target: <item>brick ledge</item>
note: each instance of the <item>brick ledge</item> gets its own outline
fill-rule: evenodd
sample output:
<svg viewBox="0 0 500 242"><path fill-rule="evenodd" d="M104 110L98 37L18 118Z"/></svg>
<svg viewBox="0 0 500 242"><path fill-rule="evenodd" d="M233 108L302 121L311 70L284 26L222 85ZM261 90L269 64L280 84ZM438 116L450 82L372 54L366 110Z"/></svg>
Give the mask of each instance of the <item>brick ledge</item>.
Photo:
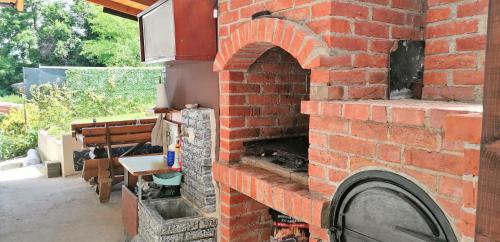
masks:
<svg viewBox="0 0 500 242"><path fill-rule="evenodd" d="M474 104L454 102L414 100L360 100L358 101L302 101L301 106L301 113L310 115L312 117L331 118L343 118L348 120L365 121L370 121L378 123L387 123L402 126L406 126L426 128L434 130L439 130L443 129L446 119L450 116L468 114L472 115L472 118L482 118L482 104ZM480 128L475 130L480 132Z"/></svg>
<svg viewBox="0 0 500 242"><path fill-rule="evenodd" d="M342 110L343 106L350 105L368 106L399 108L418 109L427 110L432 109L436 110L459 111L467 112L482 113L482 104L476 104L456 102L434 101L410 99L404 99L402 100L364 100L344 101L340 100L324 101L302 101L302 113L313 115L325 115L338 116L342 115L344 110Z"/></svg>
<svg viewBox="0 0 500 242"><path fill-rule="evenodd" d="M213 176L216 181L224 184L235 190L250 197L259 202L269 207L307 223L315 227L326 228L328 227L329 208L330 200L320 194L309 191L308 187L301 184L292 182L288 179L263 169L247 165L239 164L226 164L218 162L214 162L213 167Z"/></svg>

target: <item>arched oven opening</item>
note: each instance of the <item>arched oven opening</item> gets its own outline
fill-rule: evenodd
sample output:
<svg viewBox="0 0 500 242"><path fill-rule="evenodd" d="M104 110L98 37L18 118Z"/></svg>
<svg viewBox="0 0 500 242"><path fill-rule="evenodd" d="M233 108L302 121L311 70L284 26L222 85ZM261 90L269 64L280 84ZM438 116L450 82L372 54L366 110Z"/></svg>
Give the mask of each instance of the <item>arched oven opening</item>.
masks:
<svg viewBox="0 0 500 242"><path fill-rule="evenodd" d="M256 87L256 91L245 93L247 101L246 105L254 108L253 112L245 116L245 124L247 128L257 129L259 134L244 140L242 163L255 166L290 177L291 180L307 185L308 155L309 142L308 138L309 116L301 113L301 101L309 100L310 78L310 70L303 69L295 57L280 47L273 47L260 56L249 68L245 76L248 84Z"/></svg>
<svg viewBox="0 0 500 242"><path fill-rule="evenodd" d="M347 179L338 189L332 201L332 208L330 214L330 240L336 242L381 241L403 241L407 242L422 241L456 242L457 239L449 222L442 210L420 187L411 181L394 173L383 171L365 171L356 174Z"/></svg>

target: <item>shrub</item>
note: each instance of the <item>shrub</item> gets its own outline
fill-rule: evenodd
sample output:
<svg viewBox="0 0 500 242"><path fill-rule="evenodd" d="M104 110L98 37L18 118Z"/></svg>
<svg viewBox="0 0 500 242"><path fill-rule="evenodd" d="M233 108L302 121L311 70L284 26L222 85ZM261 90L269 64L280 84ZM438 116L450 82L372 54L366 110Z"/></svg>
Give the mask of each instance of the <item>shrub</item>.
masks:
<svg viewBox="0 0 500 242"><path fill-rule="evenodd" d="M25 154L29 148L37 147L37 133L39 129L44 129L48 130L49 134L57 136L70 131L70 126L72 121L77 119L116 115L121 114L134 113L145 111L145 107L153 104L143 103L150 99L143 97L135 99L117 94L120 90L113 81L108 81L106 85L100 87L101 91L85 90L75 90L67 85L60 86L48 84L37 86L33 86L30 91L32 99L26 101L26 105L22 108L13 110L10 114L0 120L0 159L6 159ZM24 115L26 110L26 123Z"/></svg>
<svg viewBox="0 0 500 242"><path fill-rule="evenodd" d="M37 133L39 129L46 129L49 133L56 136L70 131L70 125L73 120L98 117L144 112L147 107L152 107L155 101L156 89L156 84L163 68L71 68L66 71L66 82L62 85L45 84L32 87L30 91L32 97L23 108L14 110L6 117L0 117L0 159L6 159L25 154L28 149L37 146ZM26 110L27 123L24 116Z"/></svg>
<svg viewBox="0 0 500 242"><path fill-rule="evenodd" d="M67 130L69 131L71 122L75 115L75 110L80 107L74 105L73 92L69 91L65 86L59 86L48 84L37 86L33 86L31 89L32 99L27 102L32 109L28 116L36 116L35 120L38 120L37 128L45 129L54 134L60 134L60 131Z"/></svg>
<svg viewBox="0 0 500 242"><path fill-rule="evenodd" d="M74 109L75 117L82 118L132 113L142 111L147 107L151 107L154 105L156 93L156 85L163 69L159 67L147 68L71 68L66 71L65 87L74 94L72 96L74 106L79 108Z"/></svg>
<svg viewBox="0 0 500 242"><path fill-rule="evenodd" d="M65 83L68 89L77 92L86 92L85 96L94 95L99 98L105 99L111 95L127 100L132 103L146 103L151 104L155 102L156 89L156 85L163 69L164 68L155 67L151 68L71 68L66 71L66 78Z"/></svg>
<svg viewBox="0 0 500 242"><path fill-rule="evenodd" d="M23 97L21 95L12 94L10 95L1 96L0 94L0 102L5 102L21 104L23 103Z"/></svg>
<svg viewBox="0 0 500 242"><path fill-rule="evenodd" d="M101 92L95 92L88 90L75 90L66 85L59 86L55 85L47 84L32 87L31 91L32 99L26 102L34 106L39 113L33 115L38 115L39 124L40 128L46 129L51 133L59 133L57 131L70 131L70 125L72 121L77 119L98 117L140 112L145 111L145 107L149 104L138 102L115 93L120 89L116 89L111 82L109 85L102 87Z"/></svg>
<svg viewBox="0 0 500 242"><path fill-rule="evenodd" d="M28 104L26 107L26 121L24 115L24 109L15 109L7 116L0 118L0 159L7 159L26 154L27 150L37 146L37 134L40 123L38 119L39 117L39 112L34 105Z"/></svg>

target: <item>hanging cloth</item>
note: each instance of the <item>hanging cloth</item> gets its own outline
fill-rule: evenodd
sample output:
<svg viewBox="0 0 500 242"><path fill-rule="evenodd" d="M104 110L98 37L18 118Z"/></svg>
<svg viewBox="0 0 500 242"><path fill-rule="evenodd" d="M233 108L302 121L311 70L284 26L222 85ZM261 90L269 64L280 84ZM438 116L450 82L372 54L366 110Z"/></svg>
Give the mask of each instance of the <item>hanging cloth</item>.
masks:
<svg viewBox="0 0 500 242"><path fill-rule="evenodd" d="M151 145L154 146L163 146L163 122L164 124L161 113L159 116L158 114L158 118L153 129L152 128L151 139Z"/></svg>

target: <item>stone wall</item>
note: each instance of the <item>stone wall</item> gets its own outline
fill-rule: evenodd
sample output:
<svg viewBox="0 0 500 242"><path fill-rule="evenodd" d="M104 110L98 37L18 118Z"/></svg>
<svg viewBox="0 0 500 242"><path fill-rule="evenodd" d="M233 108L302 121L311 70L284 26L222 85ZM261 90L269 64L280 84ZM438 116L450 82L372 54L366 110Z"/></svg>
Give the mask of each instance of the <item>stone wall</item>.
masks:
<svg viewBox="0 0 500 242"><path fill-rule="evenodd" d="M185 241L208 242L216 242L217 219L208 217L198 216L189 216L189 217L165 220L156 212L156 205L166 202L171 202L164 199L159 200L145 201L141 201L139 205L139 226L138 230L140 235L139 240L146 242L172 242Z"/></svg>
<svg viewBox="0 0 500 242"><path fill-rule="evenodd" d="M215 139L215 121L213 109L198 108L200 109L185 109L181 111L183 126L183 131L185 135L182 151L183 173L183 182L181 185L181 195L205 212L215 212L215 207L216 201L214 185L212 181L212 173L211 171L214 151Z"/></svg>

